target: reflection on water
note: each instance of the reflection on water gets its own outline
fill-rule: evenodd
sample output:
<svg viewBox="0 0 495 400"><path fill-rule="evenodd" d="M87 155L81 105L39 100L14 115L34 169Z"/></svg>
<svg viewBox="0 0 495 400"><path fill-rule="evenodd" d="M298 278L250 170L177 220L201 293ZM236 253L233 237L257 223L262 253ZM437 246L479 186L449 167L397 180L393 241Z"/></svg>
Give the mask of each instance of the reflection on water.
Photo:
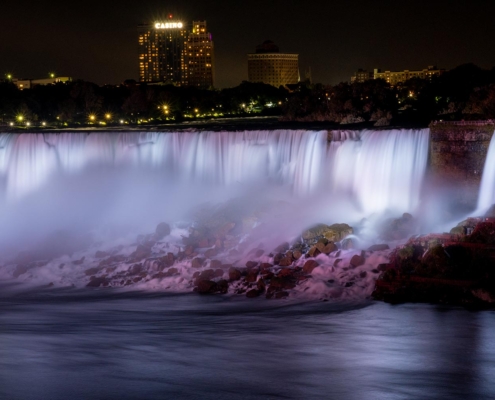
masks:
<svg viewBox="0 0 495 400"><path fill-rule="evenodd" d="M491 312L474 312L423 305L392 306L379 303L351 305L325 303L295 304L262 300L245 301L190 295L173 296L114 293L108 291L80 294L72 292L12 295L0 296L0 399L314 399L495 399L495 314Z"/></svg>

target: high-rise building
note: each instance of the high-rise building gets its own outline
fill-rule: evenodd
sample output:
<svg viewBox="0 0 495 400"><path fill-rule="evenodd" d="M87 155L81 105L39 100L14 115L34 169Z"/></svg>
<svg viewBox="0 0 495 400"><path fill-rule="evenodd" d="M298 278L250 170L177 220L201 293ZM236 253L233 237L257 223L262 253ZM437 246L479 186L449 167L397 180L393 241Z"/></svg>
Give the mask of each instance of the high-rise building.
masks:
<svg viewBox="0 0 495 400"><path fill-rule="evenodd" d="M271 41L267 41L256 47L256 53L248 54L248 80L251 82L262 82L277 87L289 84L295 84L299 82L299 73L298 54L280 53L277 45Z"/></svg>
<svg viewBox="0 0 495 400"><path fill-rule="evenodd" d="M206 21L193 21L192 30L188 35L185 51L185 69L183 85L204 88L212 87L214 83L214 45L211 34L207 32Z"/></svg>
<svg viewBox="0 0 495 400"><path fill-rule="evenodd" d="M195 22L190 26L181 21L173 19L171 14L168 19L150 24L139 25L139 82L161 82L179 85L206 88L213 86L214 68L214 50L211 34L206 31L206 21Z"/></svg>

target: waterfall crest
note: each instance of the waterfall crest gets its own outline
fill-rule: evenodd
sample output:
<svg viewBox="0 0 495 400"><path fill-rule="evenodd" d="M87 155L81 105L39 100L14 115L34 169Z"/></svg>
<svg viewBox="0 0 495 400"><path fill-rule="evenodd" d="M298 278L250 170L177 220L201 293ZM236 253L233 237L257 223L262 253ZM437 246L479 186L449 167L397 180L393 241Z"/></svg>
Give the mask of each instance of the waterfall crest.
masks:
<svg viewBox="0 0 495 400"><path fill-rule="evenodd" d="M57 175L82 174L88 168L110 167L123 173L130 170L150 169L162 171L175 179L191 183L200 182L222 187L259 182L268 182L278 185L290 185L295 195L304 196L320 191L325 193L349 195L363 211L369 213L391 208L407 211L418 205L428 152L429 129L417 130L355 131L309 131L293 130L226 132L177 132L73 133L41 134L0 134L0 182L6 202L14 202L27 195L34 194ZM495 164L495 144L492 144L493 159Z"/></svg>

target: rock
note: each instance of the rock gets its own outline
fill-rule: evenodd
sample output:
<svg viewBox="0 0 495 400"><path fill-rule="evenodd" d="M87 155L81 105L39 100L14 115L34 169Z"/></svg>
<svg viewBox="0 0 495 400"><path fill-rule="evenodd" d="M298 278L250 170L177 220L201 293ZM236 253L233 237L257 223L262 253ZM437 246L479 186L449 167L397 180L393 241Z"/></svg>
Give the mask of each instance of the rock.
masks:
<svg viewBox="0 0 495 400"><path fill-rule="evenodd" d="M217 260L211 260L210 263L210 268L215 269L221 268L222 266L222 265L221 261Z"/></svg>
<svg viewBox="0 0 495 400"><path fill-rule="evenodd" d="M224 270L222 269L215 269L214 277L219 278L219 277L223 277L224 273Z"/></svg>
<svg viewBox="0 0 495 400"><path fill-rule="evenodd" d="M221 280L217 282L217 288L216 288L218 293L222 294L226 294L228 292L228 288L229 286L227 281L225 280Z"/></svg>
<svg viewBox="0 0 495 400"><path fill-rule="evenodd" d="M283 299L288 297L289 295L289 293L285 291L281 291L276 293L275 294L275 298L278 299Z"/></svg>
<svg viewBox="0 0 495 400"><path fill-rule="evenodd" d="M232 267L232 268L229 269L229 280L232 281L236 281L240 280L242 275L241 273L242 272L237 269Z"/></svg>
<svg viewBox="0 0 495 400"><path fill-rule="evenodd" d="M280 253L279 253L274 256L274 261L273 261L275 265L278 265L283 258L284 258L284 254Z"/></svg>
<svg viewBox="0 0 495 400"><path fill-rule="evenodd" d="M256 289L251 289L253 290L249 290L246 294L246 297L251 298L259 297L261 293L260 292L260 291Z"/></svg>
<svg viewBox="0 0 495 400"><path fill-rule="evenodd" d="M376 244L371 246L366 250L369 251L382 251L390 249L390 247L386 244Z"/></svg>
<svg viewBox="0 0 495 400"><path fill-rule="evenodd" d="M192 260L191 265L192 268L201 268L203 265L205 260L197 257Z"/></svg>
<svg viewBox="0 0 495 400"><path fill-rule="evenodd" d="M284 242L276 248L275 249L274 251L277 253L284 253L289 250L290 246L288 242Z"/></svg>
<svg viewBox="0 0 495 400"><path fill-rule="evenodd" d="M27 272L28 270L28 268L24 265L17 265L14 271L13 272L13 276L14 278L18 278L21 275Z"/></svg>
<svg viewBox="0 0 495 400"><path fill-rule="evenodd" d="M107 281L106 277L93 277L90 281L86 286L89 287L93 287L108 286L109 284L108 279Z"/></svg>
<svg viewBox="0 0 495 400"><path fill-rule="evenodd" d="M282 278L291 278L294 276L295 270L293 269L287 268L283 268L278 272L277 277Z"/></svg>
<svg viewBox="0 0 495 400"><path fill-rule="evenodd" d="M334 242L339 241L352 234L353 234L353 228L346 224L334 224L330 226L323 224L319 224L303 232L302 236L304 240L309 240L314 239L318 237L323 237L328 240Z"/></svg>
<svg viewBox="0 0 495 400"><path fill-rule="evenodd" d="M364 257L361 255L355 255L351 258L350 262L350 266L351 265L354 267L358 267L365 264L365 257Z"/></svg>
<svg viewBox="0 0 495 400"><path fill-rule="evenodd" d="M299 250L295 250L294 252L293 250L293 257L295 260L299 260L301 258L303 253Z"/></svg>
<svg viewBox="0 0 495 400"><path fill-rule="evenodd" d="M257 287L258 289L261 293L265 291L266 287L266 285L263 279L259 279L257 282Z"/></svg>
<svg viewBox="0 0 495 400"><path fill-rule="evenodd" d="M259 263L254 261L247 261L249 262L245 262L247 263L245 264L248 269L251 269L257 267Z"/></svg>
<svg viewBox="0 0 495 400"><path fill-rule="evenodd" d="M212 249L207 250L204 254L206 258L211 259L213 257L217 256L219 252L218 249L214 248Z"/></svg>
<svg viewBox="0 0 495 400"><path fill-rule="evenodd" d="M106 258L99 263L99 265L100 267L124 262L126 259L127 258L123 255L117 255Z"/></svg>
<svg viewBox="0 0 495 400"><path fill-rule="evenodd" d="M217 283L213 281L209 280L202 280L198 282L197 288L197 292L201 294L212 294L217 292Z"/></svg>
<svg viewBox="0 0 495 400"><path fill-rule="evenodd" d="M258 271L254 270L255 271L249 271L245 278L246 282L251 283L256 282L257 280L258 275Z"/></svg>
<svg viewBox="0 0 495 400"><path fill-rule="evenodd" d="M261 265L260 263L260 268L262 271L267 270L273 267L273 265L269 263L262 263Z"/></svg>
<svg viewBox="0 0 495 400"><path fill-rule="evenodd" d="M329 254L333 252L338 250L338 248L333 242L329 242L322 250L322 253L327 254Z"/></svg>
<svg viewBox="0 0 495 400"><path fill-rule="evenodd" d="M334 262L333 266L336 267L338 267L342 260L343 259L337 258Z"/></svg>
<svg viewBox="0 0 495 400"><path fill-rule="evenodd" d="M315 268L319 266L318 262L314 260L307 260L303 267L303 273L306 274L311 274Z"/></svg>
<svg viewBox="0 0 495 400"><path fill-rule="evenodd" d="M155 231L155 236L157 239L161 239L166 236L170 235L171 231L170 225L164 222L162 222L158 224Z"/></svg>
<svg viewBox="0 0 495 400"><path fill-rule="evenodd" d="M91 276L97 274L100 270L102 268L96 267L92 268L88 268L90 269L85 270L85 274L88 276Z"/></svg>
<svg viewBox="0 0 495 400"><path fill-rule="evenodd" d="M73 265L80 265L84 263L85 257L84 255L81 259L77 260L72 262Z"/></svg>
<svg viewBox="0 0 495 400"><path fill-rule="evenodd" d="M96 251L95 255L94 257L99 259L102 258L108 257L110 254L106 252L102 251Z"/></svg>
<svg viewBox="0 0 495 400"><path fill-rule="evenodd" d="M280 260L279 265L280 266L284 267L292 265L292 256L286 256Z"/></svg>
<svg viewBox="0 0 495 400"><path fill-rule="evenodd" d="M316 246L312 246L314 247L311 247L307 254L307 257L317 257L321 252Z"/></svg>

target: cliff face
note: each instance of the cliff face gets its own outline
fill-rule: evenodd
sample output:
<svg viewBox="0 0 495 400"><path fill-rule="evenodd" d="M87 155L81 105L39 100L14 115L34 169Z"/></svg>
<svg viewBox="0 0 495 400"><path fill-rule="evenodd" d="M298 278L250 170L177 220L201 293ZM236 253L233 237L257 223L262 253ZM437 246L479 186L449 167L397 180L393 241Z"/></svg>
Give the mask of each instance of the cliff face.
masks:
<svg viewBox="0 0 495 400"><path fill-rule="evenodd" d="M475 206L477 201L481 179L489 146L495 129L495 121L463 122L435 122L430 125L430 154L428 180L429 184L438 189L448 192L451 200L458 204L470 207Z"/></svg>

